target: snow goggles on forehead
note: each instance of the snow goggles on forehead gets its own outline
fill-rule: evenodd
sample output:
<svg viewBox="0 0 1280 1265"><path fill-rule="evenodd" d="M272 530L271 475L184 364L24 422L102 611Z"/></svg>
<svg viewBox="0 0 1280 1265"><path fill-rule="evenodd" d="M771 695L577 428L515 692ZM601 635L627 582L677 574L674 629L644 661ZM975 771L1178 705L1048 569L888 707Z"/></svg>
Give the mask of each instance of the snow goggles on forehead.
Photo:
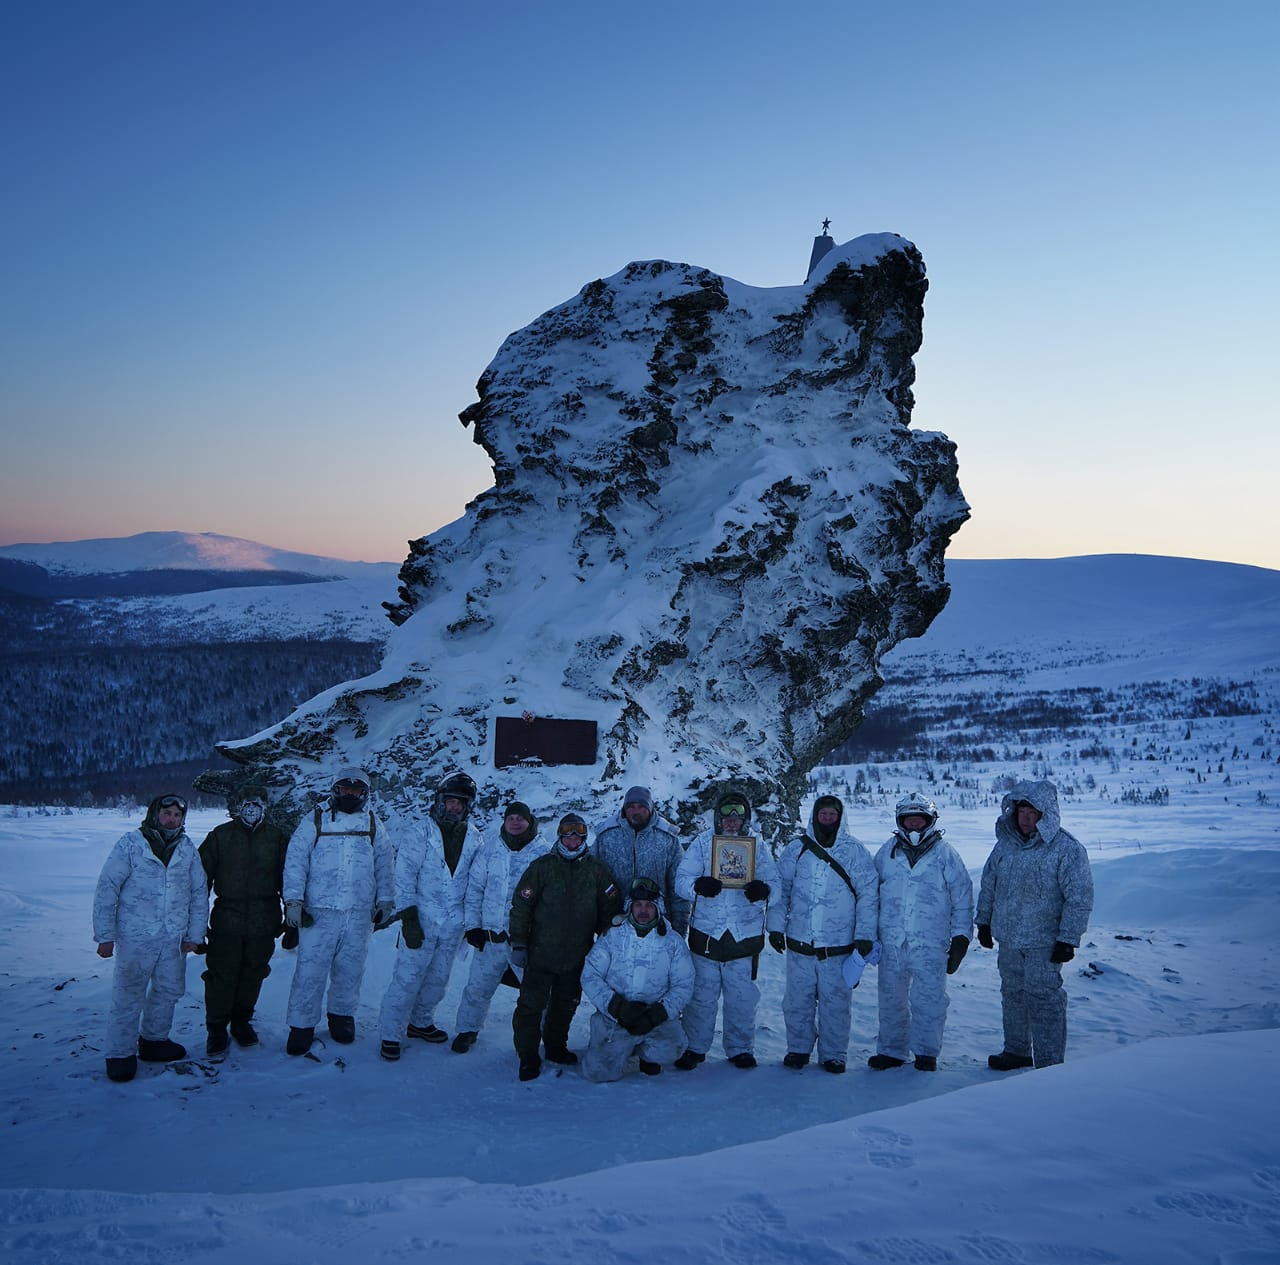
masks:
<svg viewBox="0 0 1280 1265"><path fill-rule="evenodd" d="M587 835L587 827L583 824L571 824L560 827L558 831L559 837L576 836L580 838L585 839Z"/></svg>
<svg viewBox="0 0 1280 1265"><path fill-rule="evenodd" d="M185 813L187 810L187 802L179 796L175 795L167 795L157 800L156 808L167 808L176 807Z"/></svg>
<svg viewBox="0 0 1280 1265"><path fill-rule="evenodd" d="M639 878L633 881L630 890L630 895L632 902L639 901L645 901L657 904L660 894L657 885L651 880L647 878Z"/></svg>

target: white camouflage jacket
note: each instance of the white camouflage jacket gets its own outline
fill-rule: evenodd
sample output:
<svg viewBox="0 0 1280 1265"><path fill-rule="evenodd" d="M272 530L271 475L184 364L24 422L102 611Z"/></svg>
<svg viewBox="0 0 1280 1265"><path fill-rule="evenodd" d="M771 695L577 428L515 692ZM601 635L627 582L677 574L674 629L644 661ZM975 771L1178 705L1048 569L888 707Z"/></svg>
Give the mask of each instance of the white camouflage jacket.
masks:
<svg viewBox="0 0 1280 1265"><path fill-rule="evenodd" d="M957 851L940 837L944 831L935 829L931 832L939 837L913 868L901 847L902 837L896 833L885 842L876 854L875 865L880 884L879 907L879 939L887 945L931 946L946 951L955 935L972 938L974 902L972 881Z"/></svg>
<svg viewBox="0 0 1280 1265"><path fill-rule="evenodd" d="M93 909L94 940L98 943L137 940L165 936L198 943L205 937L208 911L208 883L195 845L184 833L175 844L167 867L155 854L141 830L133 830L121 837L113 847L104 864L96 885Z"/></svg>
<svg viewBox="0 0 1280 1265"><path fill-rule="evenodd" d="M421 926L434 928L441 934L461 934L465 929L466 898L473 865L482 849L483 837L479 824L469 817L456 870L451 875L445 858L442 832L434 819L427 817L420 826L412 830L396 855L394 894L396 911L416 905Z"/></svg>
<svg viewBox="0 0 1280 1265"><path fill-rule="evenodd" d="M708 829L697 836L686 852L677 872L676 889L679 898L694 902L689 925L714 941L729 931L737 941L752 939L773 930L783 930L784 908L777 865L770 849L763 839L757 839L755 876L769 885L771 892L768 901L750 902L740 888L724 888L715 898L697 897L693 884L700 875L711 875L711 843L715 831Z"/></svg>
<svg viewBox="0 0 1280 1265"><path fill-rule="evenodd" d="M517 883L530 863L549 852L552 846L550 841L537 835L518 851L512 851L499 835L498 839L484 842L473 862L465 894L465 929L479 928L491 931L507 931L511 905Z"/></svg>
<svg viewBox="0 0 1280 1265"><path fill-rule="evenodd" d="M655 927L641 937L628 919L624 919L595 942L587 956L581 977L583 991L600 1012L606 1015L614 993L620 993L630 1001L661 1002L670 1018L677 1018L691 998L694 984L694 971L689 951L683 939L667 926Z"/></svg>
<svg viewBox="0 0 1280 1265"><path fill-rule="evenodd" d="M374 822L372 845L370 837L372 811L364 809L351 813L332 812L327 805L321 805L321 834L317 836L314 813L305 815L289 840L283 874L283 900L304 902L304 908L344 911L367 908L372 915L375 904L388 904L392 900L394 856L392 841L381 819Z"/></svg>
<svg viewBox="0 0 1280 1265"><path fill-rule="evenodd" d="M832 867L804 845L804 838L795 839L785 847L778 863L785 917L785 933L789 939L820 948L845 947L857 940L873 941L876 937L878 905L878 878L868 849L841 825L828 851L840 863L852 881L857 894L856 900L848 885Z"/></svg>

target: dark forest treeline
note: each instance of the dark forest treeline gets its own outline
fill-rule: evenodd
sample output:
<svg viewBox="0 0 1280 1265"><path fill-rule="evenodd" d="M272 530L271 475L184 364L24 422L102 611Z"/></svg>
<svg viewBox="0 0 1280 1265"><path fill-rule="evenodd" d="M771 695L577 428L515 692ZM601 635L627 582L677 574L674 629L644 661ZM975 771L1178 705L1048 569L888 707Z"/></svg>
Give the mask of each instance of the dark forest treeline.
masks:
<svg viewBox="0 0 1280 1265"><path fill-rule="evenodd" d="M284 718L301 703L333 685L369 674L379 665L382 647L360 642L299 640L154 647L130 646L9 654L0 659L0 803L112 803L124 792L145 800L149 788L187 789L194 774L221 762L214 749L216 742L246 737Z"/></svg>
<svg viewBox="0 0 1280 1265"><path fill-rule="evenodd" d="M1187 719L1260 714L1262 708L1255 683L1201 679L1135 683L1117 688L1084 687L1052 691L991 688L987 690L940 688L924 679L888 679L857 731L833 750L822 764L847 765L927 758L980 763L1019 757L1023 746L1048 740L1087 744L1100 728L1174 718Z"/></svg>

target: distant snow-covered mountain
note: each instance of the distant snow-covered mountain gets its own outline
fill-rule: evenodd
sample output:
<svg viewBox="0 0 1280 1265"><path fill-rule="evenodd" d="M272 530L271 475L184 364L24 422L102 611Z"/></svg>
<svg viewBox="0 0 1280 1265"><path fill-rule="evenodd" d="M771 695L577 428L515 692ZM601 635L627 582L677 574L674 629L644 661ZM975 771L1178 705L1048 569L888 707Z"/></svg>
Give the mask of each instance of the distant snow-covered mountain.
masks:
<svg viewBox="0 0 1280 1265"><path fill-rule="evenodd" d="M380 569L393 564L356 562L282 550L258 542L207 532L148 531L127 537L60 542L20 544L0 547L0 559L36 564L53 577L116 575L160 570L213 573L228 572L289 573L317 578L350 577L368 568Z"/></svg>
<svg viewBox="0 0 1280 1265"><path fill-rule="evenodd" d="M881 662L887 677L925 670L930 665L952 674L964 659L969 671L984 664L992 672L1006 671L1014 658L1023 684L1049 688L1085 678L1098 685L1181 676L1236 674L1280 670L1280 571L1238 564L1152 555L1114 554L1049 559L949 560L945 572L952 591L948 603L923 637L899 643Z"/></svg>
<svg viewBox="0 0 1280 1265"><path fill-rule="evenodd" d="M311 639L384 643L391 628L382 605L396 597L397 562L357 562L280 550L261 543L212 533L147 532L124 538L0 547L0 597L46 600L57 605L41 626L43 644L174 644Z"/></svg>

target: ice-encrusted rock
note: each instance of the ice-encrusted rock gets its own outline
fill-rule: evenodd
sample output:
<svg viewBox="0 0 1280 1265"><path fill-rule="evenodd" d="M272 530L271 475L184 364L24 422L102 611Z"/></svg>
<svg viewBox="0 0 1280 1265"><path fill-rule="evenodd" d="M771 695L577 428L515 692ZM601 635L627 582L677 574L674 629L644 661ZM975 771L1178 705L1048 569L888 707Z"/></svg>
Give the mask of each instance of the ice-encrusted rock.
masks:
<svg viewBox="0 0 1280 1265"><path fill-rule="evenodd" d="M689 830L726 780L749 789L765 834L794 821L810 769L860 721L863 704L879 684L879 658L902 638L921 635L946 601L944 548L969 513L958 484L954 444L942 434L911 430L913 355L920 345L926 272L915 245L891 233L857 238L828 252L804 286L758 289L685 263L637 262L581 291L508 338L478 383L478 400L459 416L494 462L494 486L470 503L463 518L412 544L391 618L398 624L380 672L317 697L271 731L220 748L253 775L296 789L322 786L336 767L355 763L371 769L402 812L424 812L429 785L454 767L474 775L487 808L509 794L550 815L573 807L603 814L629 784L648 783L667 812ZM522 713L596 720L601 743L597 765L494 769L494 718Z"/></svg>

